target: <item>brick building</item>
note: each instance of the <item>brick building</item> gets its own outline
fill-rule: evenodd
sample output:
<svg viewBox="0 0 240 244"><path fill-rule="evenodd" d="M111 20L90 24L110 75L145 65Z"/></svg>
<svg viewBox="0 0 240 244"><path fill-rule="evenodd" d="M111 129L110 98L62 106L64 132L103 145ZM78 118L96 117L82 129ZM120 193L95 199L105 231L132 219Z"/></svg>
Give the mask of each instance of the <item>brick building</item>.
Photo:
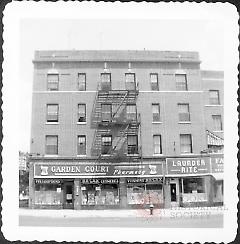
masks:
<svg viewBox="0 0 240 244"><path fill-rule="evenodd" d="M29 185L30 193L30 207L65 208L83 209L148 207L151 202L156 207L168 207L223 204L223 71L201 71L198 52L148 51L36 51L34 59L34 80L33 84L30 177Z"/></svg>

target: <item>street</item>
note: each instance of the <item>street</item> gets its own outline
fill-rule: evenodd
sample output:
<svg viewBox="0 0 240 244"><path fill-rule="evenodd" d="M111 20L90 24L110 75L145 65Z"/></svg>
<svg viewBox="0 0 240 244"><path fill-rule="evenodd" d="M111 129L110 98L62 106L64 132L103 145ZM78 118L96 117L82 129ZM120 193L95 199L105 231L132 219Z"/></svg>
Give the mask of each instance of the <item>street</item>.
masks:
<svg viewBox="0 0 240 244"><path fill-rule="evenodd" d="M178 216L165 217L163 218L149 216L147 217L128 217L124 218L118 217L73 217L65 216L60 218L43 216L19 216L19 226L39 226L70 227L133 227L170 228L219 228L223 227L223 214L220 215L214 215L186 217L185 218Z"/></svg>

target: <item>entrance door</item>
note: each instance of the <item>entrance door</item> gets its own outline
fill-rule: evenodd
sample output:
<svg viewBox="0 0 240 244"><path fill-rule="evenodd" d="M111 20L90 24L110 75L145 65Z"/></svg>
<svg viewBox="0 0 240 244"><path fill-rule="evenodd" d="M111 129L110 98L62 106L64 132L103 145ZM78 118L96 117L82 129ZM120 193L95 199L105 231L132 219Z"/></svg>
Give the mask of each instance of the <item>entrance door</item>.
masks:
<svg viewBox="0 0 240 244"><path fill-rule="evenodd" d="M172 180L172 182L170 182L170 194L171 206L174 207L178 207L179 205L179 185L177 181L176 180Z"/></svg>
<svg viewBox="0 0 240 244"><path fill-rule="evenodd" d="M73 199L74 193L73 195L74 189L73 191L74 183L72 182L65 182L64 185L64 208L67 209L73 209L74 207L74 197Z"/></svg>
<svg viewBox="0 0 240 244"><path fill-rule="evenodd" d="M176 185L177 184L173 183L171 184L170 185L171 198L171 202L176 202L177 200L176 189Z"/></svg>

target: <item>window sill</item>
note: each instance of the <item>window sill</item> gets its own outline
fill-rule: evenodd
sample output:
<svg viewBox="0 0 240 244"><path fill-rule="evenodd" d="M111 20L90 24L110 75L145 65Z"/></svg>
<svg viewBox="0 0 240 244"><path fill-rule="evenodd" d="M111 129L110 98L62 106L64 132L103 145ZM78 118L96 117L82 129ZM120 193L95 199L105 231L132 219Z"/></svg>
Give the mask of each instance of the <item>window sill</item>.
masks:
<svg viewBox="0 0 240 244"><path fill-rule="evenodd" d="M126 155L130 157L131 155L132 157L135 156L139 156L139 154L128 154Z"/></svg>
<svg viewBox="0 0 240 244"><path fill-rule="evenodd" d="M178 124L191 124L191 121L179 121Z"/></svg>
<svg viewBox="0 0 240 244"><path fill-rule="evenodd" d="M153 154L153 157L156 157L163 156L163 154Z"/></svg>
<svg viewBox="0 0 240 244"><path fill-rule="evenodd" d="M190 155L194 155L194 153L180 153L180 155L185 155L186 156Z"/></svg>
<svg viewBox="0 0 240 244"><path fill-rule="evenodd" d="M44 124L49 125L58 125L60 123L58 122L47 122Z"/></svg>
<svg viewBox="0 0 240 244"><path fill-rule="evenodd" d="M152 121L152 124L162 124L164 122L160 121Z"/></svg>
<svg viewBox="0 0 240 244"><path fill-rule="evenodd" d="M58 154L45 154L44 157L58 157Z"/></svg>
<svg viewBox="0 0 240 244"><path fill-rule="evenodd" d="M77 157L86 158L88 156L86 155L77 155Z"/></svg>
<svg viewBox="0 0 240 244"><path fill-rule="evenodd" d="M223 133L225 131L221 130L216 130L218 131L213 131L213 133Z"/></svg>
<svg viewBox="0 0 240 244"><path fill-rule="evenodd" d="M208 104L203 106L208 107L213 107L217 106L218 107L222 107L224 105L220 104Z"/></svg>
<svg viewBox="0 0 240 244"><path fill-rule="evenodd" d="M77 122L77 124L82 125L86 125L88 123L86 122Z"/></svg>

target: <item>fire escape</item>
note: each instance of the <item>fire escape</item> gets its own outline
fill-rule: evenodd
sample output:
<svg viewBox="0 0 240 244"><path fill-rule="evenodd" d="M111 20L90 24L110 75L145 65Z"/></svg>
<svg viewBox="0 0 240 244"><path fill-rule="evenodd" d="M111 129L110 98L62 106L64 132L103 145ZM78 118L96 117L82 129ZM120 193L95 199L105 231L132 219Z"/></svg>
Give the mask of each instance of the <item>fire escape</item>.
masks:
<svg viewBox="0 0 240 244"><path fill-rule="evenodd" d="M136 85L134 76L134 83L127 85L125 90L113 90L111 87L111 83L102 81L98 85L95 100L93 106L91 118L91 126L95 131L91 151L91 155L96 158L96 162L138 162L141 158L141 149L139 145L140 137L139 133L140 121L140 114L137 113L136 103L138 95L138 88Z"/></svg>

